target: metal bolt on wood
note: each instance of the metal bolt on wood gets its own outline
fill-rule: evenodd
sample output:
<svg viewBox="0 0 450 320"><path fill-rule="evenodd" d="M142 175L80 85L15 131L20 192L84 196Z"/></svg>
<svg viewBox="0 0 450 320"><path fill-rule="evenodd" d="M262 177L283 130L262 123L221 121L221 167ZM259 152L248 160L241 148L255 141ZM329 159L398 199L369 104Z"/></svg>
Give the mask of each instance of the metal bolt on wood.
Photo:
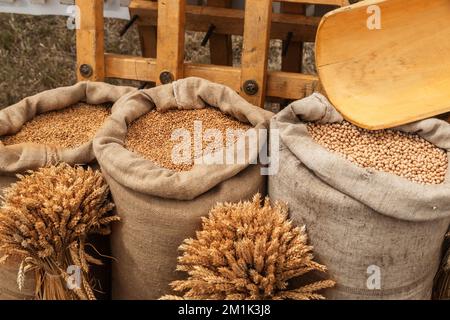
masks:
<svg viewBox="0 0 450 320"><path fill-rule="evenodd" d="M82 64L80 67L80 73L83 77L88 78L92 76L93 72L93 70L91 66L87 64Z"/></svg>
<svg viewBox="0 0 450 320"><path fill-rule="evenodd" d="M163 71L160 75L160 80L162 84L166 84L170 83L174 81L174 77L173 74L167 71Z"/></svg>
<svg viewBox="0 0 450 320"><path fill-rule="evenodd" d="M248 80L244 82L243 88L244 92L248 95L253 95L257 94L259 90L259 86L257 82L254 80Z"/></svg>

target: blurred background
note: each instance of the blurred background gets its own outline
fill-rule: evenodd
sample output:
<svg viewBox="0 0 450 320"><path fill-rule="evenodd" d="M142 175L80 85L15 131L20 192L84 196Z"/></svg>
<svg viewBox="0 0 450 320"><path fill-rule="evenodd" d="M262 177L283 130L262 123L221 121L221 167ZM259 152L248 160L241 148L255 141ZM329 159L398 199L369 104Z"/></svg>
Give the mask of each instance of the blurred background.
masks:
<svg viewBox="0 0 450 320"><path fill-rule="evenodd" d="M67 17L51 16L32 16L0 13L0 108L16 103L23 98L51 88L74 84L76 80L75 73L75 30L69 30L66 26ZM107 52L124 54L141 55L139 39L137 29L133 26L123 37L119 36L120 31L127 22L123 20L105 19L105 44ZM202 48L201 43L204 33L186 32L186 49L185 60L200 63L210 63L209 50L208 45ZM269 69L278 71L281 67L281 41L272 39L269 63ZM306 43L305 48L303 73L315 73L314 62L313 43ZM239 65L242 45L242 37L233 35L233 45L234 65ZM139 86L138 82L118 80L107 80L112 83ZM326 8L316 8L315 15L321 15L329 9Z"/></svg>

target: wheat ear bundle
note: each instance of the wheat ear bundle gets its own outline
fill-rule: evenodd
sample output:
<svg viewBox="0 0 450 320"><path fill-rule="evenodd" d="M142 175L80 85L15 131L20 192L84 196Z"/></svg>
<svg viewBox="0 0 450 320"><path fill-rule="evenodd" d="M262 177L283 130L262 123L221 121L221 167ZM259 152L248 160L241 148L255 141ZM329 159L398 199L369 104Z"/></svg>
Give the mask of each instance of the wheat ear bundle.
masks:
<svg viewBox="0 0 450 320"><path fill-rule="evenodd" d="M272 205L267 197L261 206L261 196L257 193L251 202L242 202L234 204L219 204L211 210L209 217L203 219L202 230L197 232L196 239L188 239L179 247L183 254L179 257L177 270L187 272L189 277L185 280L175 281L170 284L175 291L183 294L181 298L171 295L160 298L166 300L183 299L242 300L249 299L254 300L283 299L298 300L325 299L318 291L334 286L334 281L330 280L319 281L296 288L288 288L289 280L300 277L311 271L326 272L326 267L313 261L312 247L307 244L308 240L305 228L294 227L288 219L288 208L286 204L277 202Z"/></svg>
<svg viewBox="0 0 450 320"><path fill-rule="evenodd" d="M88 234L98 233L106 235L110 233L109 223L120 219L109 215L114 206L109 199L109 190L100 172L80 167L72 167L66 164L61 165L40 169L19 177L19 181L5 190L3 203L0 209L0 262L4 262L11 257L17 257L21 260L17 279L19 290L24 285L25 277L34 272L35 284L35 298L47 300L73 300L78 299L95 300L88 264L101 264L101 261L88 254L85 250ZM79 279L73 279L67 271L70 266L79 268ZM67 283L72 280L76 282L72 288L68 290Z"/></svg>

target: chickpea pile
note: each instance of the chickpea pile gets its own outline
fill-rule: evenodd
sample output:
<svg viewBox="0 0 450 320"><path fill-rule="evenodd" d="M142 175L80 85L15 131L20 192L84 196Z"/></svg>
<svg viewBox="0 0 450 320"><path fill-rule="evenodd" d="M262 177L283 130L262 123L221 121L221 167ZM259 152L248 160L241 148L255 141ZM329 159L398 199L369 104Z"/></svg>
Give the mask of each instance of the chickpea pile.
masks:
<svg viewBox="0 0 450 320"><path fill-rule="evenodd" d="M440 184L444 182L448 166L448 160L446 152L416 134L409 134L394 130L386 130L370 131L355 126L345 121L341 123L326 124L310 123L307 126L310 134L315 141L330 151L335 152L362 167L392 173L421 184Z"/></svg>

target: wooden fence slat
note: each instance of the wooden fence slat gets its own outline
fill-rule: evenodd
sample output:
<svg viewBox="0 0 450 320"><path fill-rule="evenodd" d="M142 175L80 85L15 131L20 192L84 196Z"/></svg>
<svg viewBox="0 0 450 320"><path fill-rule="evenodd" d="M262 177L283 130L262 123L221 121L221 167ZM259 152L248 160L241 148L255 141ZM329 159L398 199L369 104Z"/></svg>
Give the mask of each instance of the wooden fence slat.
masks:
<svg viewBox="0 0 450 320"><path fill-rule="evenodd" d="M143 57L156 58L157 38L157 27L152 25L144 25L138 22L138 31L140 39L141 49L142 55ZM156 2L158 0L151 0L152 2ZM130 10L132 15L135 14Z"/></svg>
<svg viewBox="0 0 450 320"><path fill-rule="evenodd" d="M214 34L243 35L243 22L245 14L243 10L236 9L186 5L186 30L202 32L206 32L212 22L216 27ZM293 41L312 42L315 40L316 31L321 19L320 17L312 17L295 14L285 14L273 13L272 18L271 39L285 39L286 35L290 31L294 33ZM130 9L134 14L138 14L140 23L147 25L156 25L157 17L157 4L150 1L138 0L134 0L130 5Z"/></svg>
<svg viewBox="0 0 450 320"><path fill-rule="evenodd" d="M215 65L227 65L231 66L233 62L233 55L232 42L231 35L225 35L214 33L210 38L209 43L210 45L211 63ZM208 0L207 5L214 7L224 7L231 8L232 0Z"/></svg>
<svg viewBox="0 0 450 320"><path fill-rule="evenodd" d="M123 79L135 80L147 82L156 82L158 75L156 69L156 59L152 58L148 58L125 55L112 54L108 53L105 56L105 67L106 77L112 78Z"/></svg>
<svg viewBox="0 0 450 320"><path fill-rule="evenodd" d="M77 66L87 65L83 73L78 70L77 75L79 80L102 80L107 77L160 83L191 76L202 77L228 86L241 93L249 102L263 107L265 96L289 99L299 99L312 92L319 84L317 76L281 71L267 71L270 36L283 39L289 31L294 32L293 41L308 41L304 38L312 37L318 25L320 18L294 14L272 14L272 0L246 0L246 11L226 8L191 6L186 6L186 0L167 0L151 1L133 0L130 5L132 12L139 15L138 26L165 26L157 29L157 41L152 41L155 36L148 33L150 29L141 29L141 37L145 38L143 52L146 57L139 57L104 53L104 33L103 0L75 0L81 12L80 27L77 31ZM186 23L186 11L190 17L190 26L199 29L207 29L212 21L219 26L216 33L223 34L244 34L242 68L226 66L184 63L184 34ZM312 0L298 1L288 0L284 1L297 5L303 3L338 3L338 0ZM243 85L249 80L254 82L259 89L253 93L246 89L255 87ZM274 34L272 29L274 25L277 29ZM161 78L161 72L167 76ZM156 59L154 46L156 42ZM151 43L153 47L145 45Z"/></svg>
<svg viewBox="0 0 450 320"><path fill-rule="evenodd" d="M340 6L344 6L349 4L349 1L347 0L276 0L280 2L294 3L311 4L330 5Z"/></svg>
<svg viewBox="0 0 450 320"><path fill-rule="evenodd" d="M104 80L105 73L104 62L104 33L103 0L76 0L76 4L79 9L79 27L76 31L77 72L77 79L81 81L85 80L100 81ZM84 73L80 72L82 65Z"/></svg>
<svg viewBox="0 0 450 320"><path fill-rule="evenodd" d="M160 77L158 76L157 84L161 84L168 81L171 77L174 80L183 78L184 57L185 23L185 10L186 0L158 0L158 25L163 27L159 27L157 31L157 63L156 67L158 75L162 75L162 72L170 73L170 77L167 77L165 81L161 81Z"/></svg>
<svg viewBox="0 0 450 320"><path fill-rule="evenodd" d="M157 27L153 26L139 25L138 30L141 46L142 57L156 58L156 51L157 31Z"/></svg>
<svg viewBox="0 0 450 320"><path fill-rule="evenodd" d="M156 59L130 56L113 54L106 54L105 58L106 72L106 77L125 79L130 79L149 82L156 80L159 75L156 68ZM282 97L288 99L299 99L304 97L307 92L307 88L314 88L318 83L318 76L278 71L269 71L267 74L267 88L266 95L274 97ZM184 70L185 76L190 77L192 76L205 78L211 81L226 85L239 92L241 85L241 70L235 67L187 63Z"/></svg>
<svg viewBox="0 0 450 320"><path fill-rule="evenodd" d="M266 90L266 79L269 49L271 21L272 13L272 0L246 0L246 5L244 25L244 32L242 56L241 88L240 92L242 96L255 105L263 107ZM245 85L249 81L255 81L258 87L256 94L246 94Z"/></svg>

